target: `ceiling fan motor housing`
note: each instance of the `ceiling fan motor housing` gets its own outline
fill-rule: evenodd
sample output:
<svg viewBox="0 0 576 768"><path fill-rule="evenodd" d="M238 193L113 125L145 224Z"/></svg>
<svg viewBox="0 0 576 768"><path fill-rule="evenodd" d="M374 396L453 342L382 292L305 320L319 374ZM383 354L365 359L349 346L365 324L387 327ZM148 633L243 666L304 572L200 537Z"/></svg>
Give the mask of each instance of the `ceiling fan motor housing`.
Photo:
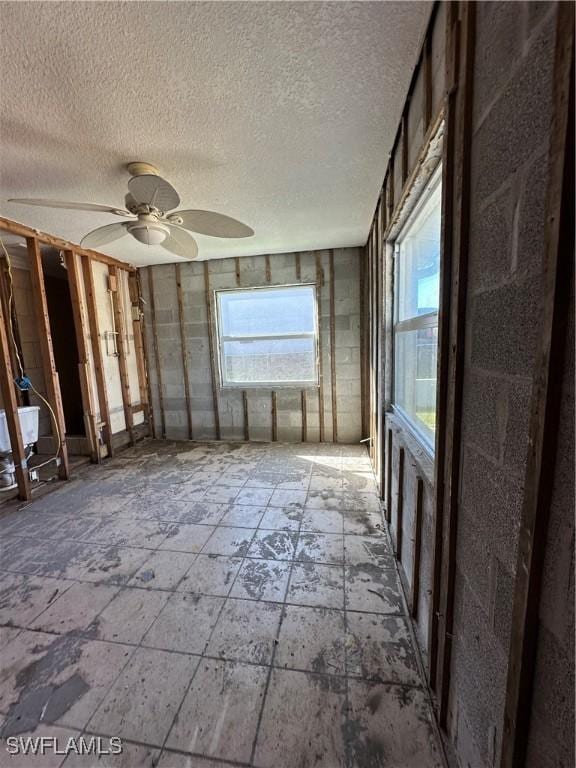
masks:
<svg viewBox="0 0 576 768"><path fill-rule="evenodd" d="M170 234L169 227L159 222L157 218L148 214L141 214L136 222L130 223L127 228L129 233L135 237L140 242L149 245L160 245Z"/></svg>

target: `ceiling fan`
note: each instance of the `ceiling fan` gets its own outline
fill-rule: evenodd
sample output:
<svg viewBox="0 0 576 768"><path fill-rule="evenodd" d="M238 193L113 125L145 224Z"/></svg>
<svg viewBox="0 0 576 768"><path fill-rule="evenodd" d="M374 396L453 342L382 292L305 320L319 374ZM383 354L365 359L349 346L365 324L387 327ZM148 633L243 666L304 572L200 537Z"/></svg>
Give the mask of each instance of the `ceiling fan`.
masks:
<svg viewBox="0 0 576 768"><path fill-rule="evenodd" d="M132 177L128 183L128 193L125 197L125 208L98 204L66 202L46 199L10 199L9 202L38 206L110 213L119 216L130 216L129 220L99 227L86 235L81 242L83 248L98 248L130 235L144 245L157 245L178 256L193 260L198 254L197 243L187 230L209 236L223 238L241 238L253 236L254 232L250 227L235 219L212 211L200 210L183 210L171 212L180 205L180 197L172 185L160 176L156 168L148 163L134 162L126 166Z"/></svg>

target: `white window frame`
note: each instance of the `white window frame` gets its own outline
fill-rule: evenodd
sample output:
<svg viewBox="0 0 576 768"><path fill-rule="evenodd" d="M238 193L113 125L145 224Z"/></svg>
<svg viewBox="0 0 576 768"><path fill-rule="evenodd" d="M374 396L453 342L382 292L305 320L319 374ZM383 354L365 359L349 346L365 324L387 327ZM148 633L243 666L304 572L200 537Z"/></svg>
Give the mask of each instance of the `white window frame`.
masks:
<svg viewBox="0 0 576 768"><path fill-rule="evenodd" d="M396 338L398 333L429 328L438 328L440 308L436 311L399 320L399 304L397 292L399 288L400 249L403 240L414 222L426 208L442 180L442 163L438 164L427 183L419 200L402 225L394 243L394 278L393 301L393 331L392 338L393 342L392 357L393 366L392 377L392 395L391 404L393 412L399 417L414 435L423 448L433 457L435 452L435 437L431 439L402 407L396 403ZM438 336L437 361L440 355L440 340ZM440 257L440 283L442 274L442 251ZM438 376L436 376L436 394L438 385ZM437 415L437 397L436 399L436 417Z"/></svg>
<svg viewBox="0 0 576 768"><path fill-rule="evenodd" d="M245 390L252 389L266 389L270 390L287 389L306 389L319 387L319 330L317 286L313 283L298 283L267 286L259 286L223 289L214 290L216 337L218 352L218 367L220 388ZM273 334L258 334L243 336L222 336L221 331L221 313L220 296L230 293L236 293L243 294L258 291L272 292L292 288L311 288L313 297L314 328L312 332L285 333ZM312 338L314 342L314 364L315 376L314 380L296 381L230 382L226 380L225 374L223 342L230 341L278 340Z"/></svg>

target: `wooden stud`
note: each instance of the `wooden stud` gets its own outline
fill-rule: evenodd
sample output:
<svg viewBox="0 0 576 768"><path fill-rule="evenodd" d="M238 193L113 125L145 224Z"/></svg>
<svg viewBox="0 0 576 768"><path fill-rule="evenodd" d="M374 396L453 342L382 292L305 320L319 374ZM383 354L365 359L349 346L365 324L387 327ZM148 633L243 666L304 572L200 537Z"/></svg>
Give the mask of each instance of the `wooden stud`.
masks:
<svg viewBox="0 0 576 768"><path fill-rule="evenodd" d="M296 279L299 283L301 280L301 258L300 253L296 253L295 256L295 261Z"/></svg>
<svg viewBox="0 0 576 768"><path fill-rule="evenodd" d="M95 290L91 258L82 258L82 267L87 309L88 323L90 334L98 400L98 408L100 416L100 421L103 428L104 438L110 458L114 455L107 391L104 374L104 366L100 341L99 326L95 295Z"/></svg>
<svg viewBox="0 0 576 768"><path fill-rule="evenodd" d="M401 121L401 175L403 186L408 178L408 132L408 120L409 100L405 106Z"/></svg>
<svg viewBox="0 0 576 768"><path fill-rule="evenodd" d="M323 272L320 252L316 252L316 291L318 314L318 375L319 379L318 396L319 418L319 442L323 443L325 439L324 406L324 388L323 365L322 332L321 299L321 288L323 284Z"/></svg>
<svg viewBox="0 0 576 768"><path fill-rule="evenodd" d="M122 285L121 276L116 266L108 266L109 275L112 279L111 286L112 304L116 331L119 371L126 428L129 435L129 444L134 446L134 426L131 396L128 372L127 355L125 332L126 327L121 298Z"/></svg>
<svg viewBox="0 0 576 768"><path fill-rule="evenodd" d="M360 323L360 375L361 379L360 383L361 395L361 431L362 439L368 438L367 429L367 361L366 338L367 310L365 297L366 289L366 278L365 280L367 252L365 247L359 250L360 259L359 268L359 301Z"/></svg>
<svg viewBox="0 0 576 768"><path fill-rule="evenodd" d="M271 280L271 270L270 255L266 253L265 258L265 273L266 283L270 284Z"/></svg>
<svg viewBox="0 0 576 768"><path fill-rule="evenodd" d="M219 408L216 373L215 346L213 337L212 320L212 309L210 291L209 270L208 261L203 262L205 290L205 296L207 316L208 334L210 360L212 393L215 424L216 439L221 440L221 434Z"/></svg>
<svg viewBox="0 0 576 768"><path fill-rule="evenodd" d="M391 429L387 429L387 446L386 455L387 459L386 482L386 519L389 525L391 522L392 490L392 469L393 465L392 461L393 455L393 433Z"/></svg>
<svg viewBox="0 0 576 768"><path fill-rule="evenodd" d="M411 590L411 602L410 609L412 618L416 620L418 616L418 607L420 588L421 543L422 533L423 501L423 495L424 485L421 477L417 476L416 480L415 503L414 535L413 542L412 567Z"/></svg>
<svg viewBox="0 0 576 768"><path fill-rule="evenodd" d="M271 396L271 407L272 429L272 441L275 442L277 441L277 393L274 391L272 391Z"/></svg>
<svg viewBox="0 0 576 768"><path fill-rule="evenodd" d="M455 19L453 48L460 56L458 62L452 60L458 79L456 94L454 202L452 236L452 294L450 300L450 366L446 409L445 470L445 489L442 509L442 576L441 580L438 641L439 679L439 720L443 729L447 727L453 630L457 527L460 490L460 469L463 389L464 377L469 225L470 169L470 157L472 126L472 95L476 6L471 2L456 5L455 14L461 13L461 19Z"/></svg>
<svg viewBox="0 0 576 768"><path fill-rule="evenodd" d="M235 261L235 269L236 285L239 287L241 284L241 273L240 258L236 256Z"/></svg>
<svg viewBox="0 0 576 768"><path fill-rule="evenodd" d="M330 352L331 374L331 392L332 414L332 439L335 444L338 440L337 392L336 375L336 351L335 328L335 291L334 252L331 248L329 254L330 278L329 289L330 299Z"/></svg>
<svg viewBox="0 0 576 768"><path fill-rule="evenodd" d="M429 32L425 37L422 54L423 79L422 98L422 106L423 128L425 135L429 127L432 117L432 36Z"/></svg>
<svg viewBox="0 0 576 768"><path fill-rule="evenodd" d="M80 277L77 260L73 251L65 251L64 256L66 265L74 323L74 327L79 360L78 367L86 433L90 443L91 451L91 458L93 462L99 463L101 458L98 429L94 409L92 390L92 373L88 349L88 330L85 324L85 314L83 297L80 288Z"/></svg>
<svg viewBox="0 0 576 768"><path fill-rule="evenodd" d="M18 498L22 500L29 500L31 496L28 469L18 413L18 403L14 381L14 376L10 356L10 344L7 332L9 321L5 316L1 301L0 304L0 389L9 435L18 490Z"/></svg>
<svg viewBox="0 0 576 768"><path fill-rule="evenodd" d="M45 291L42 263L40 249L38 242L34 237L28 237L27 242L28 252L31 263L31 275L32 291L34 299L39 340L47 398L54 412L54 416L60 436L60 448L59 452L60 464L58 471L59 479L69 479L69 465L66 441L66 430L58 375L55 365L48 309Z"/></svg>
<svg viewBox="0 0 576 768"><path fill-rule="evenodd" d="M405 453L404 447L400 447L399 452L398 470L397 491L397 504L396 527L396 550L395 554L398 562L402 561L403 518L404 492L404 475Z"/></svg>
<svg viewBox="0 0 576 768"><path fill-rule="evenodd" d="M574 40L575 13L573 3L559 3L557 13L556 41L553 83L552 115L548 161L548 184L546 200L544 269L544 299L531 400L531 412L521 522L519 535L508 667L500 768L519 768L525 765L531 714L537 653L544 560L546 555L548 526L554 486L561 407L565 349L569 325L573 324L574 314L570 310L570 296L574 280Z"/></svg>
<svg viewBox="0 0 576 768"><path fill-rule="evenodd" d="M37 242L49 245L59 250L72 250L80 256L90 258L96 261L132 271L134 271L134 267L129 264L123 262L95 251L81 248L81 246L51 235L44 233L8 219L0 217L0 230L29 239L33 239Z"/></svg>
<svg viewBox="0 0 576 768"><path fill-rule="evenodd" d="M153 336L153 345L157 383L160 412L161 434L162 440L166 437L164 402L162 382L162 370L160 362L159 348L156 317L154 290L153 271L153 267L148 266L147 271L148 275L151 321Z"/></svg>
<svg viewBox="0 0 576 768"><path fill-rule="evenodd" d="M183 373L183 380L185 395L187 414L188 436L189 441L193 439L192 407L191 406L191 391L188 367L188 357L186 341L182 288L181 277L181 264L175 263L175 274L177 293L178 312L181 342L181 350Z"/></svg>
<svg viewBox="0 0 576 768"><path fill-rule="evenodd" d="M302 430L301 439L303 443L307 441L307 394L305 390L301 390L301 402L302 424Z"/></svg>
<svg viewBox="0 0 576 768"><path fill-rule="evenodd" d="M244 425L244 440L248 443L250 439L249 428L249 415L248 400L247 391L243 389L242 394L243 403Z"/></svg>
<svg viewBox="0 0 576 768"><path fill-rule="evenodd" d="M14 296L10 302L9 276L8 271L8 263L6 257L0 257L0 299L2 303L3 316L11 321L11 332L8 333L9 349L9 354L13 372L20 374L18 355L24 366L24 360L17 316L14 304ZM15 388L15 393L19 405L29 405L28 393ZM8 325L6 330L10 331Z"/></svg>
<svg viewBox="0 0 576 768"><path fill-rule="evenodd" d="M145 341L145 331L141 309L141 296L138 273L128 273L128 283L130 299L132 308L132 323L134 339L134 344L138 375L140 402L145 415L146 420L150 427L150 401L147 371L146 366Z"/></svg>

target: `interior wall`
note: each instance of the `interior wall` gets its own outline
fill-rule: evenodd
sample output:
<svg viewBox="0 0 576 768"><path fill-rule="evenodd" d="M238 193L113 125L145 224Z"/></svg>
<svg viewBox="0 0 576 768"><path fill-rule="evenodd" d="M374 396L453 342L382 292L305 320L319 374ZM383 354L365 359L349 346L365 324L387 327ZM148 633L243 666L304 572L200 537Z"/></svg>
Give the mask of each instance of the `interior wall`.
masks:
<svg viewBox="0 0 576 768"><path fill-rule="evenodd" d="M503 732L518 537L524 493L530 408L542 303L549 137L551 118L557 3L474 3L475 25L471 80L470 177L462 177L470 195L470 226L465 254L468 260L461 307L463 396L455 417L461 421L460 449L453 458L458 493L454 526L455 552L445 549L438 563L454 567L454 605L445 724L462 768L485 768L499 764ZM426 110L426 42L405 112L365 252L368 298L376 278L382 299L377 317L366 313L366 327L382 327L381 358L370 355L369 368L382 370L382 384L369 406L371 415L384 405L383 419L368 419L373 442L382 449L384 469L381 488L409 604L416 578L418 583L414 628L435 693L441 694L442 655L431 657L434 609L431 600L436 578L445 590L445 577L435 574L435 534L440 514L437 509L437 465L392 411L391 373L393 354L390 310L394 279L388 264L393 239L410 203L410 189L418 190L431 149L414 115ZM564 379L559 458L546 548L531 726L527 764L554 767L574 765L574 453L573 440L574 406L573 371L574 341L572 337ZM441 4L427 37L443 46L447 38L445 4ZM419 570L414 570L416 522L421 524ZM444 148L459 138L452 126L442 128ZM382 271L369 266L376 259Z"/></svg>
<svg viewBox="0 0 576 768"><path fill-rule="evenodd" d="M148 371L153 404L155 435L174 439L213 439L300 442L303 436L311 442L336 440L345 443L358 442L361 435L359 249L350 249L269 255L155 266L140 270L145 309ZM209 329L214 330L215 309L213 290L224 288L298 284L317 283L320 299L319 310L322 386L305 390L283 389L245 389L223 389L219 386L217 369L212 367ZM187 369L192 430L189 429L184 364ZM182 301L182 336L178 300L177 269L179 269ZM333 292L333 344L331 336L331 288ZM217 342L212 335L214 350Z"/></svg>

